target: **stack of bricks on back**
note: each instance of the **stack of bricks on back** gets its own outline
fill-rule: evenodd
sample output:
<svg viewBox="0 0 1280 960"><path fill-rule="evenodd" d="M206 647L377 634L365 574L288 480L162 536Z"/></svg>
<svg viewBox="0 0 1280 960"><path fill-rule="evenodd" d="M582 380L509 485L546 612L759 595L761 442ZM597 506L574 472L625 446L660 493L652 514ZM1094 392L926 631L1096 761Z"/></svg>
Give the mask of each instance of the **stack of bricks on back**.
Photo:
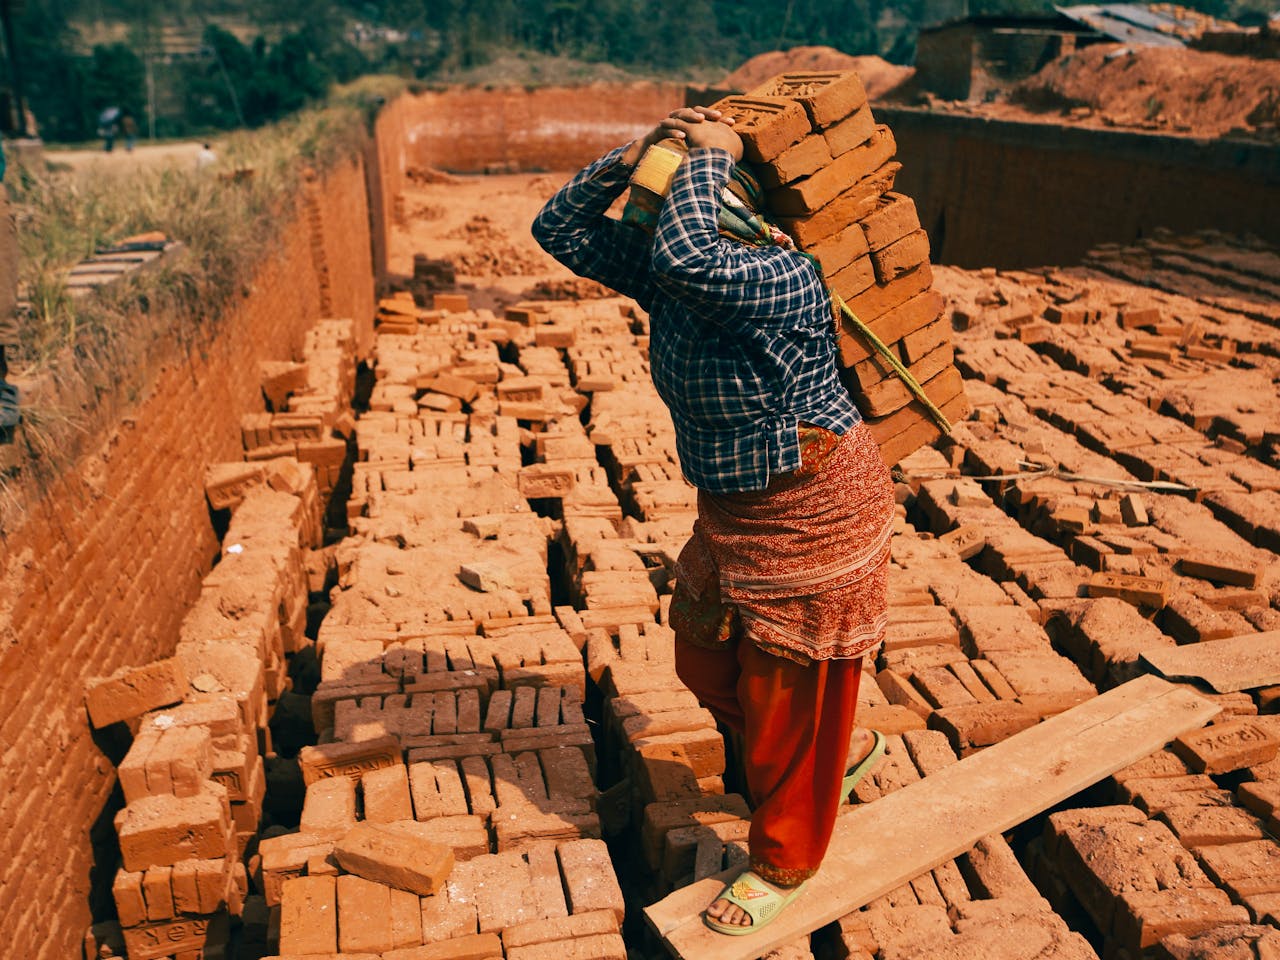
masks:
<svg viewBox="0 0 1280 960"><path fill-rule="evenodd" d="M746 160L753 162L767 191L768 208L801 248L818 259L828 285L895 355L923 387L926 395L954 423L969 411L939 295L933 291L928 242L910 198L891 191L900 163L894 160L895 144L889 128L875 123L862 83L854 71L780 75L744 96L727 97L714 106L735 119L735 130L742 135ZM838 334L842 377L890 466L942 433L887 361L857 328L843 317Z"/></svg>

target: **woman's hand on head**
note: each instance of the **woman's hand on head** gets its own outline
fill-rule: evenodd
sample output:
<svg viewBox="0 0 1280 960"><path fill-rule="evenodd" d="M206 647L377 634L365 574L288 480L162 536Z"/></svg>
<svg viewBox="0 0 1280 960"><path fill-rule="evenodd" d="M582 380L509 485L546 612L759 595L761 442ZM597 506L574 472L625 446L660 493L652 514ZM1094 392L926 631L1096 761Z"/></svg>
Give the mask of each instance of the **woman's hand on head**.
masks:
<svg viewBox="0 0 1280 960"><path fill-rule="evenodd" d="M741 159L743 150L741 138L732 130L733 118L724 117L720 111L708 107L697 106L681 108L672 112L644 137L633 142L622 158L632 164L636 163L648 148L661 140L670 139L682 140L691 148L700 147L724 149L730 153L736 162Z"/></svg>

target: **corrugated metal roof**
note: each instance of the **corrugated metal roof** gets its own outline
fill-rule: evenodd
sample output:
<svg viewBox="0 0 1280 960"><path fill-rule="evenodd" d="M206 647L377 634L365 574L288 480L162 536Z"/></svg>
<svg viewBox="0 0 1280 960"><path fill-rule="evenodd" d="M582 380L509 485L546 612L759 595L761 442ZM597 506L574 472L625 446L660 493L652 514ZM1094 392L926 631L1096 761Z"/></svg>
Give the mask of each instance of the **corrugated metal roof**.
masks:
<svg viewBox="0 0 1280 960"><path fill-rule="evenodd" d="M1081 5L1066 7L1054 7L1058 12L1120 42L1137 45L1160 46L1185 46L1184 42L1175 35L1175 31L1190 30L1195 24L1146 7L1132 4L1111 4L1107 5Z"/></svg>

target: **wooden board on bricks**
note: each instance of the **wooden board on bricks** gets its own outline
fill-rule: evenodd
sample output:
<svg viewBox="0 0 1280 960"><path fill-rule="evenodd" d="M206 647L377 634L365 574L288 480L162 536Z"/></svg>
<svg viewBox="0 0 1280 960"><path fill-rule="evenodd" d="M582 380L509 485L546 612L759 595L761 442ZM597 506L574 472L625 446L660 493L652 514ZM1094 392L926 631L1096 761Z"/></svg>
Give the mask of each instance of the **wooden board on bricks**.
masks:
<svg viewBox="0 0 1280 960"><path fill-rule="evenodd" d="M839 817L826 859L801 896L760 932L732 938L707 929L700 914L739 870L731 870L686 886L646 909L646 919L675 956L689 960L750 960L823 926L971 849L982 837L1007 830L1159 748L1181 734L1200 727L1220 711L1217 705L1187 689L1149 675L1133 680L866 805L856 807Z"/></svg>

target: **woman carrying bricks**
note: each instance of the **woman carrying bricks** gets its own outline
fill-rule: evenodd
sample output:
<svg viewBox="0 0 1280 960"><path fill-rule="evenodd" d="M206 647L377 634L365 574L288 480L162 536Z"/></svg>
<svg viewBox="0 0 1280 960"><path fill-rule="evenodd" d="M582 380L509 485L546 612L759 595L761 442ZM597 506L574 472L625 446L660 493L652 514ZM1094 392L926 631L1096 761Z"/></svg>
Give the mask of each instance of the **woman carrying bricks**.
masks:
<svg viewBox="0 0 1280 960"><path fill-rule="evenodd" d="M892 484L874 441L838 377L831 301L816 264L762 218L758 185L741 163L742 141L718 111L700 107L677 110L641 139L615 149L580 172L549 201L534 223L534 236L547 252L575 271L635 299L650 315L650 363L654 384L673 417L681 469L699 491L694 534L679 556L671 613L678 675L720 722L743 737L743 765L753 812L749 838L752 865L705 910L704 921L719 932L738 936L768 922L798 895L825 855L839 806L884 749L881 735L853 727L863 656L879 645L887 619L886 577L893 506ZM666 138L682 141L688 152L673 172L665 200L645 206L635 189L621 222L605 215L651 147Z"/></svg>

